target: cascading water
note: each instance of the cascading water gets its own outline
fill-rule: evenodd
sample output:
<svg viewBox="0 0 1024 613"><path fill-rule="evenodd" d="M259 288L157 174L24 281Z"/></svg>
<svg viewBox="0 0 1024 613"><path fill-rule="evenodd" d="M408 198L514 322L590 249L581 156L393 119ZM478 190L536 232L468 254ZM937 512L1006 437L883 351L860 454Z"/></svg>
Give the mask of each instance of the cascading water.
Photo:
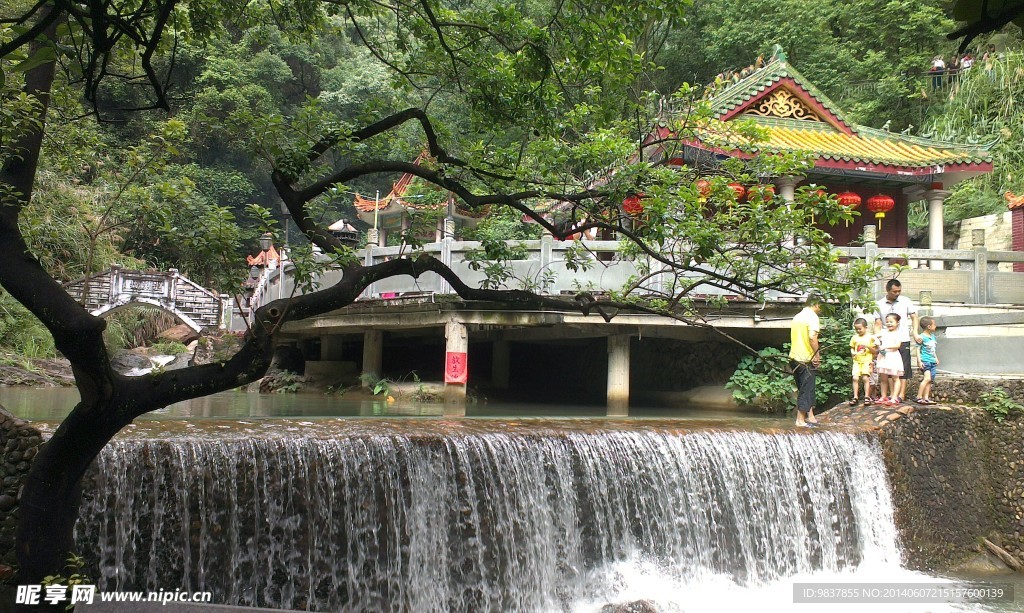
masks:
<svg viewBox="0 0 1024 613"><path fill-rule="evenodd" d="M254 425L239 432L226 426L190 426L187 435L120 439L105 448L87 487L77 535L83 553L99 561L100 589L182 589L211 591L218 602L328 611L537 611L589 609L624 597L624 568L645 568L675 586L717 582L739 587L762 586L786 577L843 572L865 565L898 567L899 556L884 466L875 440L865 435L842 432L681 431L677 424L642 422L386 422L342 421L292 422L288 428Z"/></svg>

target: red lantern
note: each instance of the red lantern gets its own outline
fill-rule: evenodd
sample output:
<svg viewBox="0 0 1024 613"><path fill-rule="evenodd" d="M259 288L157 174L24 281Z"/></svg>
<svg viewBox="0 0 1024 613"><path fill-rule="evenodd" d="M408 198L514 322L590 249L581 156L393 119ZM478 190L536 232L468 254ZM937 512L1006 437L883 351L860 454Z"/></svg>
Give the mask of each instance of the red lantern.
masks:
<svg viewBox="0 0 1024 613"><path fill-rule="evenodd" d="M741 184L737 182L731 182L727 185L734 193L737 202L742 202L746 195L747 191L745 187Z"/></svg>
<svg viewBox="0 0 1024 613"><path fill-rule="evenodd" d="M857 193L850 191L846 191L837 195L837 199L840 205L848 208L852 211L858 208L862 202L862 198ZM847 221L845 226L849 227L849 221Z"/></svg>
<svg viewBox="0 0 1024 613"><path fill-rule="evenodd" d="M710 196L712 188L712 185L710 181L702 178L696 181L695 184L698 190L699 199L704 200L708 199Z"/></svg>
<svg viewBox="0 0 1024 613"><path fill-rule="evenodd" d="M759 199L764 201L768 201L773 199L776 192L774 185L768 184L759 184L751 187L747 193L749 199Z"/></svg>
<svg viewBox="0 0 1024 613"><path fill-rule="evenodd" d="M644 209L642 201L644 194L643 193L632 195L624 199L622 207L624 212L632 216L636 216L642 213Z"/></svg>
<svg viewBox="0 0 1024 613"><path fill-rule="evenodd" d="M881 228L881 220L884 219L886 212L892 210L895 204L894 198L886 194L878 194L867 199L867 207L869 211L874 212L877 220L879 231Z"/></svg>
<svg viewBox="0 0 1024 613"><path fill-rule="evenodd" d="M847 192L843 192L837 195L837 199L840 205L850 208L852 210L858 208L862 202L862 198L857 193L848 191Z"/></svg>

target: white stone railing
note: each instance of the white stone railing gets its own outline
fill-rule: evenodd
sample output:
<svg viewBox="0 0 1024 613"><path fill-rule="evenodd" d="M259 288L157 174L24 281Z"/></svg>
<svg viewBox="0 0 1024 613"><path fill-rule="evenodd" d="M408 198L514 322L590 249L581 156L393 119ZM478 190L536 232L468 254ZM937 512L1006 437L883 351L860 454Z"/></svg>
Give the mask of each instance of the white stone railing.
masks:
<svg viewBox="0 0 1024 613"><path fill-rule="evenodd" d="M896 265L908 266L898 274L906 289L916 292L930 290L933 301L970 304L1024 304L1024 273L999 270L999 263L1024 269L1024 252L990 251L983 246L968 250L939 250L882 248L870 243L862 247L835 247L841 258L872 259L883 266L883 279L895 275ZM621 258L619 241L583 241L586 257L592 260L589 270L568 270L565 252L575 243L558 241L547 235L539 240L515 241L525 249L525 258L509 262L514 276L504 287L510 290L526 287L547 295L571 294L583 290L595 292L619 290L638 272L635 262ZM366 289L359 299L387 299L452 294L452 290L440 276L427 272L417 279L404 275L379 281ZM484 273L470 268L468 252L480 248L480 243L448 239L423 245L423 251L440 259L451 267L470 286L479 286L485 279ZM263 300L291 295L291 285L286 268L282 279L277 270L268 271L267 284L261 284L259 305ZM359 253L363 262L370 265L410 254L408 248L370 246ZM670 280L670 275L654 276L644 287L652 291L661 291ZM700 286L693 293L697 295L721 295L729 292L718 287ZM321 275L320 286L331 285L339 280L340 272L327 271ZM943 262L944 270L920 268L936 261ZM881 295L884 281L878 281L874 294ZM777 292L774 297L785 299L785 295Z"/></svg>

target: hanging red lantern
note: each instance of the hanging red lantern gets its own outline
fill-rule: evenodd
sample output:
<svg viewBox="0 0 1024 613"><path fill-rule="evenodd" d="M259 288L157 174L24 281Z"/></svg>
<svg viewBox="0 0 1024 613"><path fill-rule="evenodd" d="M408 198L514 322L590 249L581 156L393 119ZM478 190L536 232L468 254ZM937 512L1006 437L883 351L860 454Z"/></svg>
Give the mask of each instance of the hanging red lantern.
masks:
<svg viewBox="0 0 1024 613"><path fill-rule="evenodd" d="M837 199L840 205L850 208L852 210L858 208L862 202L862 198L856 192L846 191L848 192L843 192L837 195Z"/></svg>
<svg viewBox="0 0 1024 613"><path fill-rule="evenodd" d="M776 190L773 184L759 184L751 187L747 192L748 198L752 200L757 199L764 201L770 201L775 197Z"/></svg>
<svg viewBox="0 0 1024 613"><path fill-rule="evenodd" d="M846 191L837 195L837 199L840 205L846 207L852 211L858 208L862 202L861 196L854 192L850 191ZM846 226L849 227L849 221L846 221Z"/></svg>
<svg viewBox="0 0 1024 613"><path fill-rule="evenodd" d="M886 194L878 194L869 198L866 205L869 211L875 213L879 230L881 230L882 219L884 219L886 212L891 211L895 204L894 198Z"/></svg>
<svg viewBox="0 0 1024 613"><path fill-rule="evenodd" d="M735 181L729 183L728 186L734 193L737 202L743 202L747 192L746 188L741 184Z"/></svg>
<svg viewBox="0 0 1024 613"><path fill-rule="evenodd" d="M642 201L644 194L640 193L629 196L624 199L622 207L624 212L632 216L636 216L642 213L644 209Z"/></svg>
<svg viewBox="0 0 1024 613"><path fill-rule="evenodd" d="M695 182L695 186L697 187L699 199L702 201L706 200L710 197L712 189L712 185L710 181L706 179L702 178Z"/></svg>

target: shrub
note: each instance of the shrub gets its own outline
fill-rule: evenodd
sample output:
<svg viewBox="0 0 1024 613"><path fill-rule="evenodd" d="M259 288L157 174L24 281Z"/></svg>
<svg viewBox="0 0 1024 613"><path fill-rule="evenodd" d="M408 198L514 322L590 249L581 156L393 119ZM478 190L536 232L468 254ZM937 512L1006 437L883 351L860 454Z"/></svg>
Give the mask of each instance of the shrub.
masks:
<svg viewBox="0 0 1024 613"><path fill-rule="evenodd" d="M1011 398L1004 388L998 387L988 392L985 392L980 395L981 407L991 414L998 423L1002 423L1011 413L1024 411L1024 406L1018 403Z"/></svg>

